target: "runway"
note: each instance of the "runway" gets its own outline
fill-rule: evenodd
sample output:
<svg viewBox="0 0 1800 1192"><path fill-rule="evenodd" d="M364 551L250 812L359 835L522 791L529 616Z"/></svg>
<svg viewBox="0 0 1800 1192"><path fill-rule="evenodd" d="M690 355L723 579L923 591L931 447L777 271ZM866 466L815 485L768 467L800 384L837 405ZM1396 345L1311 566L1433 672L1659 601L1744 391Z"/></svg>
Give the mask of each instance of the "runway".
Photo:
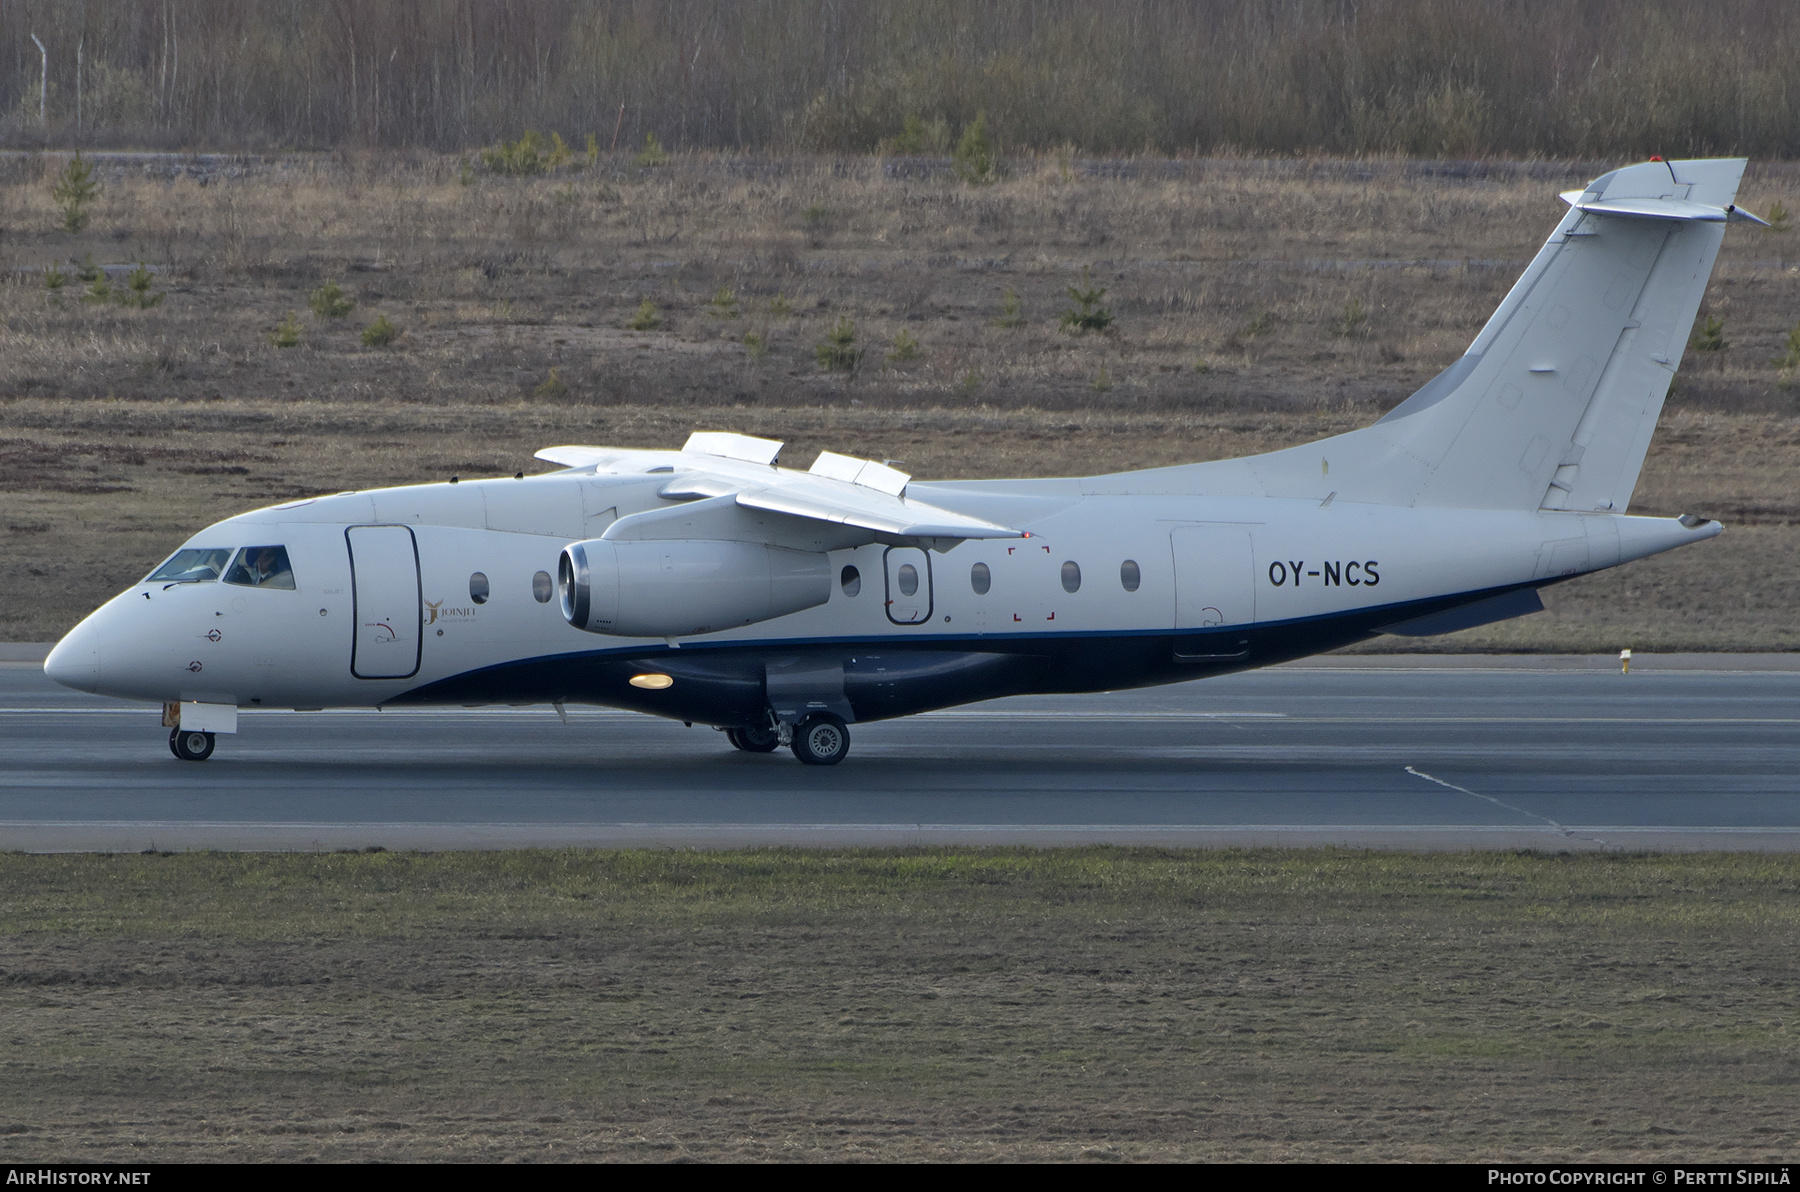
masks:
<svg viewBox="0 0 1800 1192"><path fill-rule="evenodd" d="M497 848L501 847L987 844L1322 845L1417 849L1800 849L1800 659L1793 656L1641 656L1628 677L1608 657L1462 657L1330 658L1173 687L1099 695L1018 698L854 728L851 757L838 768L802 768L789 754L739 755L715 732L630 714L570 708L566 724L549 708L304 713L248 710L208 763L182 763L169 756L158 708L78 694L50 683L30 661L0 662L0 848L35 851L181 849Z"/></svg>

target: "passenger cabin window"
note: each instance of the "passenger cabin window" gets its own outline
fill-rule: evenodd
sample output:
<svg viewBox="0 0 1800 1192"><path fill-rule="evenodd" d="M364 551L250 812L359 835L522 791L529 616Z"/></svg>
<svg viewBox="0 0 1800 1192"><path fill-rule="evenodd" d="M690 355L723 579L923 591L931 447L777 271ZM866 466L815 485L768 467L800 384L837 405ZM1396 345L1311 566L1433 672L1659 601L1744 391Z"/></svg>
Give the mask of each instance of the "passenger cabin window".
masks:
<svg viewBox="0 0 1800 1192"><path fill-rule="evenodd" d="M971 586L976 595L985 595L991 590L991 571L987 564L978 562L971 567Z"/></svg>
<svg viewBox="0 0 1800 1192"><path fill-rule="evenodd" d="M1061 583L1065 591L1072 594L1079 590L1081 583L1081 576L1080 569L1077 563L1073 561L1066 561L1061 568Z"/></svg>
<svg viewBox="0 0 1800 1192"><path fill-rule="evenodd" d="M175 583L208 582L218 579L232 553L231 548L201 548L180 550L146 579L146 583L156 582Z"/></svg>
<svg viewBox="0 0 1800 1192"><path fill-rule="evenodd" d="M471 575L469 583L470 599L476 605L486 604L490 594L490 583L485 573L476 572Z"/></svg>
<svg viewBox="0 0 1800 1192"><path fill-rule="evenodd" d="M909 563L900 565L897 574L897 585L902 596L909 597L915 596L919 588L919 578L917 568Z"/></svg>
<svg viewBox="0 0 1800 1192"><path fill-rule="evenodd" d="M539 571L534 574L532 581L532 593L535 600L540 603L549 603L553 594L553 580L547 571Z"/></svg>
<svg viewBox="0 0 1800 1192"><path fill-rule="evenodd" d="M224 576L224 582L235 585L274 589L295 590L295 582L285 547L279 545L245 546Z"/></svg>
<svg viewBox="0 0 1800 1192"><path fill-rule="evenodd" d="M1139 565L1136 561L1127 559L1121 565L1120 576L1122 586L1128 593L1137 591L1141 583L1141 573Z"/></svg>
<svg viewBox="0 0 1800 1192"><path fill-rule="evenodd" d="M859 594L861 586L860 573L855 566L847 565L842 570L840 576L840 583L841 589L846 597L854 597Z"/></svg>

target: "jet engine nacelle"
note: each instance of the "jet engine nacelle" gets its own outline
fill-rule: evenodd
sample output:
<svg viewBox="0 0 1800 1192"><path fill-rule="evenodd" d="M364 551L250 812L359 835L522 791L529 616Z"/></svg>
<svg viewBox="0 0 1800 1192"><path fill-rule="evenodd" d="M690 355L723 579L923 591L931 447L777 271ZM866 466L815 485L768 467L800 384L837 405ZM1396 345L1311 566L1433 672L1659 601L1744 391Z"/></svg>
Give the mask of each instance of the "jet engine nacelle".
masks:
<svg viewBox="0 0 1800 1192"><path fill-rule="evenodd" d="M559 559L559 589L562 613L571 625L589 632L631 637L678 637L725 630L797 612L828 602L830 590L830 570L827 555L750 543L715 540L614 541L598 539L570 544Z"/></svg>

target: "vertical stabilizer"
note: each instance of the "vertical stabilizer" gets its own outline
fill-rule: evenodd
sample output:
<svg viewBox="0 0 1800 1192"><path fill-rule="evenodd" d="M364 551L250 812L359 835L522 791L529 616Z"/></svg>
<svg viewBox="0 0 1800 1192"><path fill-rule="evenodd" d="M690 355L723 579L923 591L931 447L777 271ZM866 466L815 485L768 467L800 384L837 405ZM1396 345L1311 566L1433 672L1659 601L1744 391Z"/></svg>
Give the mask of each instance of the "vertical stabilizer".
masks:
<svg viewBox="0 0 1800 1192"><path fill-rule="evenodd" d="M1728 221L1746 217L1733 206L1744 158L1642 163L1615 171L1564 197L1570 209L1461 359L1374 425L1332 439L1258 457L1139 474L1139 490L1228 491L1322 498L1328 488L1340 500L1427 507L1624 511L1627 506L1671 380L1678 367Z"/></svg>
<svg viewBox="0 0 1800 1192"><path fill-rule="evenodd" d="M1378 423L1414 464L1417 482L1410 505L1624 511L1629 502L1648 444L1708 281L1745 163L1742 159L1643 163L1607 174L1568 199L1572 207L1460 362L1461 382L1438 394L1420 393Z"/></svg>

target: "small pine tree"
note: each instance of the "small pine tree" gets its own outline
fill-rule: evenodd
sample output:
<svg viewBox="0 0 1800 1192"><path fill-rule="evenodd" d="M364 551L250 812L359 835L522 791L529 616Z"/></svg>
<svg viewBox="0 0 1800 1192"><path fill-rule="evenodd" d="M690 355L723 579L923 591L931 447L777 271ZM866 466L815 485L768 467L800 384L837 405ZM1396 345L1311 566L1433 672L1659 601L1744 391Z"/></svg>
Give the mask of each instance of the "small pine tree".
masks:
<svg viewBox="0 0 1800 1192"><path fill-rule="evenodd" d="M535 387L534 394L537 398L553 400L566 397L570 390L569 386L561 377L558 369L552 366L545 380Z"/></svg>
<svg viewBox="0 0 1800 1192"><path fill-rule="evenodd" d="M720 287L713 297L710 303L711 313L719 317L730 318L736 318L739 312L738 301L733 290L727 287Z"/></svg>
<svg viewBox="0 0 1800 1192"><path fill-rule="evenodd" d="M626 326L633 331L647 331L654 330L661 326L661 318L653 302L645 297Z"/></svg>
<svg viewBox="0 0 1800 1192"><path fill-rule="evenodd" d="M1104 332L1114 320L1113 313L1099 305L1107 292L1106 288L1092 286L1089 268L1084 266L1081 285L1070 285L1067 291L1071 299L1077 303L1077 307L1065 310L1061 317L1061 325L1073 331L1083 332L1090 331Z"/></svg>
<svg viewBox="0 0 1800 1192"><path fill-rule="evenodd" d="M44 277L46 288L53 292L60 292L67 283L68 277L53 263L44 270Z"/></svg>
<svg viewBox="0 0 1800 1192"><path fill-rule="evenodd" d="M94 168L84 162L81 154L78 150L61 173L52 191L52 197L61 210L60 227L71 234L77 234L87 226L90 216L85 207L98 195L99 185L94 176Z"/></svg>
<svg viewBox="0 0 1800 1192"><path fill-rule="evenodd" d="M904 118L902 132L895 138L893 147L896 153L902 155L917 155L924 152L927 146L925 125L917 115L910 115Z"/></svg>
<svg viewBox="0 0 1800 1192"><path fill-rule="evenodd" d="M361 341L366 347L381 347L390 344L400 337L401 331L399 327L391 323L383 313L366 327L361 335Z"/></svg>
<svg viewBox="0 0 1800 1192"><path fill-rule="evenodd" d="M509 176L530 176L544 173L549 166L549 159L561 142L560 136L555 136L555 143L549 142L537 131L528 129L517 141L509 143L502 139L498 145L482 149L481 154L482 164L491 172Z"/></svg>
<svg viewBox="0 0 1800 1192"><path fill-rule="evenodd" d="M1776 233L1784 233L1790 229L1790 214L1781 201L1775 201L1770 207L1768 217L1769 231Z"/></svg>
<svg viewBox="0 0 1800 1192"><path fill-rule="evenodd" d="M886 355L886 360L890 363L899 364L917 359L921 353L920 342L903 328L894 337L891 348Z"/></svg>
<svg viewBox="0 0 1800 1192"><path fill-rule="evenodd" d="M1729 347L1729 342L1724 339L1723 334L1724 320L1720 317L1708 315L1701 331L1697 335L1693 345L1696 350L1708 352L1719 352Z"/></svg>
<svg viewBox="0 0 1800 1192"><path fill-rule="evenodd" d="M301 329L300 323L292 310L286 312L283 320L270 335L270 343L277 348L289 348L299 345Z"/></svg>
<svg viewBox="0 0 1800 1192"><path fill-rule="evenodd" d="M827 333L826 341L815 346L815 356L820 368L836 371L854 372L860 364L865 351L855 345L856 329L854 322L847 316L841 316Z"/></svg>
<svg viewBox="0 0 1800 1192"><path fill-rule="evenodd" d="M1788 334L1785 343L1785 351L1772 362L1779 368L1788 369L1800 368L1800 323L1796 325Z"/></svg>
<svg viewBox="0 0 1800 1192"><path fill-rule="evenodd" d="M318 318L344 318L354 309L354 302L345 295L340 285L335 281L331 281L313 291L309 298L309 307Z"/></svg>
<svg viewBox="0 0 1800 1192"><path fill-rule="evenodd" d="M1014 288L1008 287L1003 291L1001 316L994 321L995 326L1006 328L1015 328L1023 325L1022 303Z"/></svg>
<svg viewBox="0 0 1800 1192"><path fill-rule="evenodd" d="M662 165L667 161L668 156L654 133L647 133L645 147L639 152L634 160L634 164L641 168L649 168Z"/></svg>
<svg viewBox="0 0 1800 1192"><path fill-rule="evenodd" d="M996 181L997 162L994 141L988 129L985 111L978 111L975 120L967 126L953 153L953 168L958 178L972 185L985 185Z"/></svg>
<svg viewBox="0 0 1800 1192"><path fill-rule="evenodd" d="M114 296L114 292L109 280L102 270L93 280L81 298L82 302L96 305L111 302Z"/></svg>
<svg viewBox="0 0 1800 1192"><path fill-rule="evenodd" d="M159 293L152 293L153 275L145 263L141 261L127 276L128 292L122 292L120 296L122 303L142 309L149 309L159 304L166 295Z"/></svg>

